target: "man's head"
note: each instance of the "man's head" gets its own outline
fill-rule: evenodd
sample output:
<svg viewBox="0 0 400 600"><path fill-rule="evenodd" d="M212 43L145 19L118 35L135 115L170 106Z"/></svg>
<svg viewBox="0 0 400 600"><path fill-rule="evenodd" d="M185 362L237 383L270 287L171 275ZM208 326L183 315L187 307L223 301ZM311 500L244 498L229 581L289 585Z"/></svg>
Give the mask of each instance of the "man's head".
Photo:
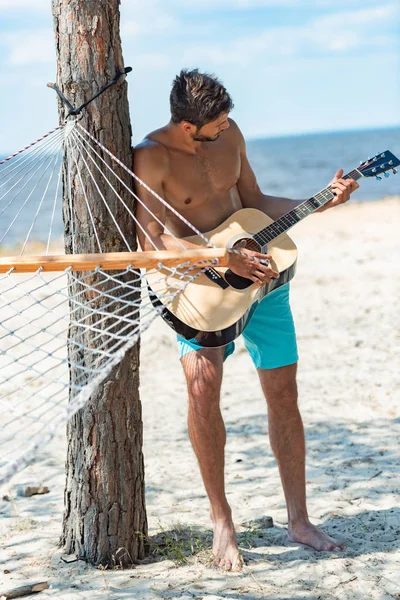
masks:
<svg viewBox="0 0 400 600"><path fill-rule="evenodd" d="M219 82L217 78L208 74L199 73L198 69L190 70L185 69L174 79L170 97L171 115L172 123L181 124L184 131L190 135L194 141L215 141L223 130L230 126L227 120L229 112L233 109L233 102L223 85Z"/></svg>

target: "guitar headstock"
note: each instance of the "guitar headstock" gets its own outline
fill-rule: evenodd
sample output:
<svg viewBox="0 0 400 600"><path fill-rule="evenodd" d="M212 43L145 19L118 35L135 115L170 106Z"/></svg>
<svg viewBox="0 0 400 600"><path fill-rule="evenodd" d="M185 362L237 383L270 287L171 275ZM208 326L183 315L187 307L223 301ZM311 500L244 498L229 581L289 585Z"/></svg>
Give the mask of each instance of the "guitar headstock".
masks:
<svg viewBox="0 0 400 600"><path fill-rule="evenodd" d="M383 173L387 176L390 176L386 173L391 170L394 174L397 172L396 169L400 164L400 160L394 155L390 151L386 151L381 153L376 154L373 158L367 160L360 165L357 170L365 177L376 177L379 179L378 175Z"/></svg>

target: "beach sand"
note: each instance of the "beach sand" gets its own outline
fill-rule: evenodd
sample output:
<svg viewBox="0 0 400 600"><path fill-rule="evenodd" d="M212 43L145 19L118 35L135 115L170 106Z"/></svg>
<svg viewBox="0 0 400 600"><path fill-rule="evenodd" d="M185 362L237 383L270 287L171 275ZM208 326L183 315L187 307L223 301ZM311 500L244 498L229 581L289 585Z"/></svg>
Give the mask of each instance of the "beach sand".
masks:
<svg viewBox="0 0 400 600"><path fill-rule="evenodd" d="M291 285L292 308L296 323L300 356L298 382L307 442L307 488L310 519L331 535L346 542L344 552L322 553L287 541L286 510L277 467L268 442L266 408L256 373L240 339L235 353L225 364L222 404L227 431L226 464L227 491L246 564L242 574L225 573L209 565L211 539L207 500L187 434L186 417L187 402L183 373L178 359L174 333L158 318L142 341L141 394L143 408L148 519L151 537L158 533L158 545L170 541L166 559L125 570L108 571L91 568L81 561L67 564L61 560L62 550L57 547L62 521L65 448L64 430L39 454L36 462L14 478L3 493L9 498L1 501L0 592L33 581L49 581L50 589L31 597L76 600L116 598L155 599L257 599L292 600L309 599L388 600L400 597L400 512L399 501L400 473L400 360L399 314L400 198L390 198L380 202L354 203L308 218L293 229L292 236L299 248L298 272ZM24 498L16 495L16 485L33 482L49 486L49 494ZM197 552L182 564L180 560L180 547L191 542ZM267 516L273 517L274 527L267 528Z"/></svg>

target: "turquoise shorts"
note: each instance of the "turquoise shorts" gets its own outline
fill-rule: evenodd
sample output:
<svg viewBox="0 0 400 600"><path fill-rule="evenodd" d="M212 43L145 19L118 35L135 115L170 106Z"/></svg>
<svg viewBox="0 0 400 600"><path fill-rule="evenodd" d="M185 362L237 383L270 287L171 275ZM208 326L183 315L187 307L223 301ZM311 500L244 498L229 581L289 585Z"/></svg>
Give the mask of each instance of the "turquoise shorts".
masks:
<svg viewBox="0 0 400 600"><path fill-rule="evenodd" d="M243 333L244 344L254 364L257 369L272 369L296 363L298 359L296 337L294 323L289 301L289 284L286 284L266 296L257 307ZM177 336L178 342L179 358L190 352L202 349L199 345L186 340L180 336ZM225 346L224 360L234 352L236 343L232 342Z"/></svg>

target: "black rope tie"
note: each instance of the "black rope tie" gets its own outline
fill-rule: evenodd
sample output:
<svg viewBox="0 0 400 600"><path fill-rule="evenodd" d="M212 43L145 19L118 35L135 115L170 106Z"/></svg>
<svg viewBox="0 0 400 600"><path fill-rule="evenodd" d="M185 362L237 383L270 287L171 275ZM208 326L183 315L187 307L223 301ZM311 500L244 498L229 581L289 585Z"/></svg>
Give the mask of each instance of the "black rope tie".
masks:
<svg viewBox="0 0 400 600"><path fill-rule="evenodd" d="M100 89L95 95L86 101L78 108L74 108L73 106L60 90L55 83L48 83L47 87L54 89L60 98L69 109L67 117L72 115L76 116L80 114L85 107L118 81L121 77L126 75L132 71L132 67L127 67L122 71L118 71L114 78Z"/></svg>

